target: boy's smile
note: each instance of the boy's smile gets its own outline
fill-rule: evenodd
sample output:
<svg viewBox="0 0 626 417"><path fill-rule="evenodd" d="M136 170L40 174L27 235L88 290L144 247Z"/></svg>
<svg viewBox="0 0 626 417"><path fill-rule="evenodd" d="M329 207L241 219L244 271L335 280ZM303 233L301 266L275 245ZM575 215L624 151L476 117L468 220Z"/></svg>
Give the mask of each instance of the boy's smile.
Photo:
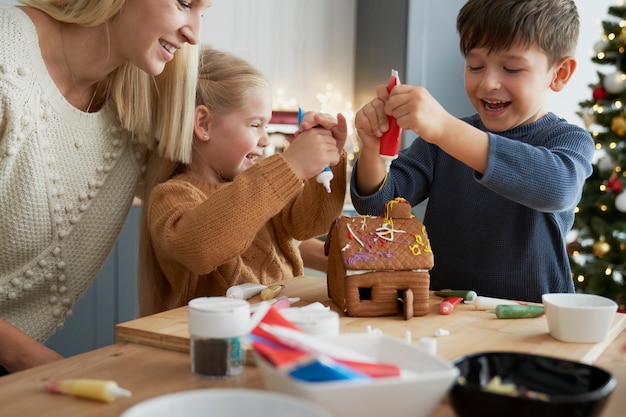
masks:
<svg viewBox="0 0 626 417"><path fill-rule="evenodd" d="M477 48L470 50L466 57L465 77L465 87L467 95L472 104L479 114L483 123L488 130L495 132L501 132L536 121L545 115L544 105L554 77L554 67L549 68L547 56L536 46L526 47L518 45L502 51L490 51L486 48Z"/></svg>

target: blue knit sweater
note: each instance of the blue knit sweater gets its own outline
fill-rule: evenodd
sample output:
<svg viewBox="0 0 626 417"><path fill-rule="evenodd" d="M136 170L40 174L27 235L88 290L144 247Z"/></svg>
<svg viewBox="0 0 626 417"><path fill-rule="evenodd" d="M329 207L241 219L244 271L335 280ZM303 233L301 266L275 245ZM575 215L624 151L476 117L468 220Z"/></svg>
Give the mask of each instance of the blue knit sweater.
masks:
<svg viewBox="0 0 626 417"><path fill-rule="evenodd" d="M539 302L544 292L574 292L565 239L574 221L574 209L580 198L585 180L592 172L591 162L595 143L585 130L549 113L539 121L497 134L487 131L477 115L462 119L489 134L489 150L487 171L481 175L435 146L417 138L392 164L388 179L380 190L369 196L358 195L353 174L351 182L351 195L354 206L360 214L382 215L386 201L402 196L414 206L428 197L428 202L424 220L435 257L435 266L431 272L431 289L473 289L480 295Z"/></svg>

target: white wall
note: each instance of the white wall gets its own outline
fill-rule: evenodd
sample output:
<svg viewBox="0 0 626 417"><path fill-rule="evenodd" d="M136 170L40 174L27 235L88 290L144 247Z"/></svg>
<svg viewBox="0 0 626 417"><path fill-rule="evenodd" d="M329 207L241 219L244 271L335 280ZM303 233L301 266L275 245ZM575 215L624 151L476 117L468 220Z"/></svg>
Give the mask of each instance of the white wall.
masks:
<svg viewBox="0 0 626 417"><path fill-rule="evenodd" d="M275 94L275 108L285 107L280 103L292 99L291 107L299 105L306 110L345 111L346 106L352 106L354 86L354 56L356 13L356 0L214 0L212 6L206 11L203 25L202 42L237 54L259 68L272 82ZM320 98L329 101L323 108Z"/></svg>
<svg viewBox="0 0 626 417"><path fill-rule="evenodd" d="M456 16L466 0L447 0L443 2L439 0L414 0L409 3L409 8L406 83L425 86L444 108L454 116L460 117L472 115L475 111L468 99L464 87L464 72L465 62L459 48L459 38L456 29ZM414 137L410 133L407 137Z"/></svg>

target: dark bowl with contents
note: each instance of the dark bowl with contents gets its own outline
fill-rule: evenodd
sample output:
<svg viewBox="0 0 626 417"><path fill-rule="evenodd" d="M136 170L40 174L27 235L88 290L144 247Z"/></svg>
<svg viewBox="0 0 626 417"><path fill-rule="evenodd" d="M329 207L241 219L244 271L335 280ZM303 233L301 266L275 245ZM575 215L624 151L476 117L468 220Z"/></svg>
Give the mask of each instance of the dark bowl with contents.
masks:
<svg viewBox="0 0 626 417"><path fill-rule="evenodd" d="M617 381L609 372L597 367L573 361L545 356L511 352L487 352L468 355L452 362L460 371L459 377L450 392L450 398L454 409L458 417L518 417L542 416L559 417L591 417L598 416L616 385Z"/></svg>

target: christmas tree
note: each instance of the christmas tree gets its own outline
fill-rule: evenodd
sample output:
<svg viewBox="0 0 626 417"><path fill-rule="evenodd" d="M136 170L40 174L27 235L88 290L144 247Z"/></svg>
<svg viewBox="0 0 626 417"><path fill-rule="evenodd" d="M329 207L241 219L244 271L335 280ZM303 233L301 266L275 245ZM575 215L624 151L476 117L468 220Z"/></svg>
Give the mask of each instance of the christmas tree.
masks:
<svg viewBox="0 0 626 417"><path fill-rule="evenodd" d="M569 249L571 266L576 287L581 292L599 294L615 300L622 310L626 309L626 193L624 185L626 172L626 6L613 6L607 12L613 17L602 22L603 35L594 47L596 54L591 60L599 65L612 66L609 71L598 71L598 81L591 86L591 99L580 103L581 109L580 114L596 143L596 152L592 174L585 184L582 198L578 206Z"/></svg>

